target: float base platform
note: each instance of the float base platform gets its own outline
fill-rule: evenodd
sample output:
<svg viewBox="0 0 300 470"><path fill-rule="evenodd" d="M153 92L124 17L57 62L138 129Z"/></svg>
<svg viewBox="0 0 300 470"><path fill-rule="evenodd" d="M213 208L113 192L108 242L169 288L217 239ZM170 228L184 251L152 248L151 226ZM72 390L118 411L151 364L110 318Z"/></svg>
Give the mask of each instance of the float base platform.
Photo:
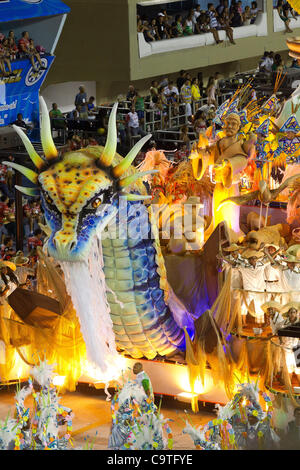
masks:
<svg viewBox="0 0 300 470"><path fill-rule="evenodd" d="M126 365L124 369L133 367L136 362L142 363L144 369L151 379L154 392L157 395L164 395L173 397L176 399L189 403L193 397L190 386L188 369L187 365L183 362L167 360L161 360L133 359L125 356ZM195 389L195 393L198 397L198 401L206 403L217 403L223 405L229 402L222 384L214 385L211 369L207 369L204 384L196 383ZM105 384L101 382L86 376L81 376L78 383L87 383L100 389L105 387ZM114 387L113 381L108 387Z"/></svg>

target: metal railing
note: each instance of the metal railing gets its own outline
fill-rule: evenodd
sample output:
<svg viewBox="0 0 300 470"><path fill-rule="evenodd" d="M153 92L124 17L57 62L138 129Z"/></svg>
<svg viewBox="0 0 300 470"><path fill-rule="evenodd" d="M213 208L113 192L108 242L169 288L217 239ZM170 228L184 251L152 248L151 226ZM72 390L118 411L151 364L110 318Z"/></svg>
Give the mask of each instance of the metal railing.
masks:
<svg viewBox="0 0 300 470"><path fill-rule="evenodd" d="M167 105L162 109L154 108L150 108L150 102L145 101L144 119L141 125L141 129L148 133L154 133L158 134L161 131L166 131L171 130L170 132L174 133L173 129L177 130L180 126L189 124L189 116L184 102L180 101L174 105ZM65 145L67 132L73 131L80 134L94 135L98 132L93 124L96 120L97 112L101 109L105 109L107 116L114 105L110 104L103 104L96 108L92 116L88 119L80 119L72 120L67 118L68 113L64 113L63 119L66 124L66 128L58 128L53 127L52 131L58 135ZM126 116L130 110L131 102L126 100L121 102L117 113L126 121ZM193 115L203 106L207 105L208 98L206 97L196 101L192 101L191 106ZM125 124L128 139L131 147L141 136L131 136L127 125ZM216 99L219 106L221 104L233 94L231 93L217 95ZM165 142L171 142L173 139L164 139ZM60 118L55 117L52 121L59 121ZM181 142L178 138L175 142Z"/></svg>

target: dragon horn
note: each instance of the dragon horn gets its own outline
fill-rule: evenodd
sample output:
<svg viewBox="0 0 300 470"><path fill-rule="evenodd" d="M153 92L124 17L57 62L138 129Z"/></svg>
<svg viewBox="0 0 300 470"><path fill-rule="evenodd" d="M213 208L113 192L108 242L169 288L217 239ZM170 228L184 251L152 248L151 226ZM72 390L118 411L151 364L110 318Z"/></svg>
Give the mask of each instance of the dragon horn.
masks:
<svg viewBox="0 0 300 470"><path fill-rule="evenodd" d="M106 144L101 156L99 159L100 163L105 167L109 167L112 163L116 152L117 144L117 136L116 115L117 111L118 103L115 103L110 114L108 126L108 130Z"/></svg>
<svg viewBox="0 0 300 470"><path fill-rule="evenodd" d="M15 169L21 173L29 180L35 184L39 183L38 182L38 174L30 169L18 164L12 162L4 161L2 163L7 166L9 166Z"/></svg>
<svg viewBox="0 0 300 470"><path fill-rule="evenodd" d="M39 193L39 188L25 187L20 186L16 185L15 184L15 188L19 191L26 195L31 196L37 196Z"/></svg>
<svg viewBox="0 0 300 470"><path fill-rule="evenodd" d="M32 144L26 134L18 126L14 125L12 125L12 126L17 133L21 139L27 151L29 156L34 164L40 171L45 164L45 161L41 158L35 150Z"/></svg>
<svg viewBox="0 0 300 470"><path fill-rule="evenodd" d="M149 174L153 174L158 173L158 170L149 170L147 171L141 172L131 175L120 180L119 181L120 186L123 188L129 186L135 182L138 179L144 176Z"/></svg>
<svg viewBox="0 0 300 470"><path fill-rule="evenodd" d="M118 178L128 169L145 143L152 137L152 134L149 134L137 142L127 155L122 161L122 162L115 166L112 171L113 175Z"/></svg>
<svg viewBox="0 0 300 470"><path fill-rule="evenodd" d="M41 141L44 153L46 159L50 161L58 156L58 152L56 148L52 137L50 119L47 107L44 99L41 96L39 99L41 111Z"/></svg>
<svg viewBox="0 0 300 470"><path fill-rule="evenodd" d="M134 194L129 193L127 194L122 194L121 197L123 197L128 201L141 201L149 199L153 198L152 197L151 195L143 196L144 195Z"/></svg>

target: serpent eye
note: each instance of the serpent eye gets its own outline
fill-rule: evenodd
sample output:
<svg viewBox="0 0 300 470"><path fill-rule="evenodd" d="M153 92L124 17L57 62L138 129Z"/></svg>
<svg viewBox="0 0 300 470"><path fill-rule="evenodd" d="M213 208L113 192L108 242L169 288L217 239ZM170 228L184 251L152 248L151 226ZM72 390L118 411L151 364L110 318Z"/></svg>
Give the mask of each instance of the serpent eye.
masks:
<svg viewBox="0 0 300 470"><path fill-rule="evenodd" d="M93 204L91 204L94 209L96 209L101 205L102 201L100 198L96 198L92 203Z"/></svg>
<svg viewBox="0 0 300 470"><path fill-rule="evenodd" d="M95 210L99 208L103 201L103 194L99 195L98 195L91 200L85 208L85 209L90 210Z"/></svg>

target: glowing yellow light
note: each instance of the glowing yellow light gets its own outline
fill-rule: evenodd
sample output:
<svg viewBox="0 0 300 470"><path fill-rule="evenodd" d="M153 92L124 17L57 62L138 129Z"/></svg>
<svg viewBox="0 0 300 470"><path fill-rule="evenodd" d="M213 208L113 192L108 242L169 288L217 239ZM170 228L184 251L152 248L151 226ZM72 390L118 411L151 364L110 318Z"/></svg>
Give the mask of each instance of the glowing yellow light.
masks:
<svg viewBox="0 0 300 470"><path fill-rule="evenodd" d="M182 401L184 402L189 401L187 402L192 401L192 400L194 397L198 397L198 394L189 392L182 392L178 394L177 394L176 398L177 396L178 401Z"/></svg>
<svg viewBox="0 0 300 470"><path fill-rule="evenodd" d="M93 382L107 383L111 381L118 380L121 376L123 371L126 367L126 360L127 359L120 355L116 359L114 363L110 365L109 369L105 372L101 371L101 369L95 366L87 361L83 364L82 370L82 374L86 376Z"/></svg>
<svg viewBox="0 0 300 470"><path fill-rule="evenodd" d="M66 378L67 377L58 375L54 377L52 381L53 385L57 386L58 387L62 387L64 384Z"/></svg>

